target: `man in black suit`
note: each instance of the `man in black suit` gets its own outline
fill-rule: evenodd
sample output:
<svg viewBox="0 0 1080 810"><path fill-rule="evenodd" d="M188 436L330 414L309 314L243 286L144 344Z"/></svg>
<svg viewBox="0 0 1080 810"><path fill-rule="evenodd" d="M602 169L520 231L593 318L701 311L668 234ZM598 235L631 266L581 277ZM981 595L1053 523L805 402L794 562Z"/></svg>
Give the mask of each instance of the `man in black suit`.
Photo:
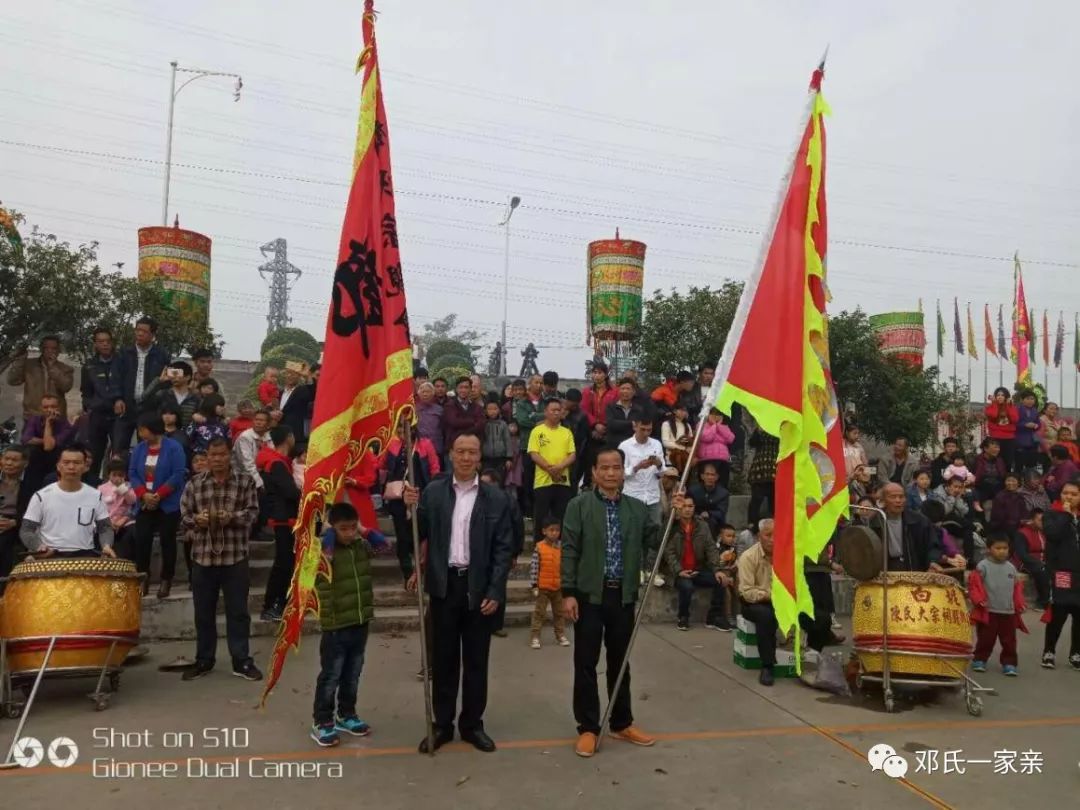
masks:
<svg viewBox="0 0 1080 810"><path fill-rule="evenodd" d="M308 424L310 407L314 401L314 385L303 383L302 373L294 367L290 361L283 372L284 381L279 400L279 409L276 414L278 424L290 427L298 444L306 443L308 434L306 428Z"/></svg>
<svg viewBox="0 0 1080 810"><path fill-rule="evenodd" d="M115 403L114 410L117 417L115 421L112 446L114 452L127 452L130 448L138 418L143 412L154 409L154 399L145 399L144 395L161 376L164 370L171 362L171 354L155 343L158 326L157 320L149 316L143 316L136 321L134 332L134 344L121 350L119 360L122 399Z"/></svg>
<svg viewBox="0 0 1080 810"><path fill-rule="evenodd" d="M459 680L461 684L462 698L458 727L461 738L483 752L495 751L495 744L483 729L483 714L486 707L488 660L495 613L506 598L506 584L513 558L513 538L509 500L500 488L479 480L478 472L481 459L481 442L474 434L461 434L450 449L452 475L436 478L420 493L410 485L405 487L404 498L406 505L417 505L419 532L424 541L421 554L433 628L433 659L434 749L452 741ZM420 743L420 753L428 753L427 737ZM416 588L416 573L409 581L410 588Z"/></svg>

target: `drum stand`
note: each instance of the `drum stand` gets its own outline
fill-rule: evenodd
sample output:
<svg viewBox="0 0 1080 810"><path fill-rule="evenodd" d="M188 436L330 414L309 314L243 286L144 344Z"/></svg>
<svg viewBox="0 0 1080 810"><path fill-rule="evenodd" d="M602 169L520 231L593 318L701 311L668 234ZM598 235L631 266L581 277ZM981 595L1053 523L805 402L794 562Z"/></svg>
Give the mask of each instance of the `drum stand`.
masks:
<svg viewBox="0 0 1080 810"><path fill-rule="evenodd" d="M50 675L74 677L84 677L97 675L97 683L94 691L87 696L94 701L96 711L102 711L108 707L112 693L118 689L121 665L110 665L117 643L130 643L130 637L111 635L84 635L80 634L0 639L0 707L7 718L20 720L0 769L7 769L19 766L12 756L19 740L42 681L47 674L49 662L58 641L97 641L110 643L102 669L81 667L68 669L52 669ZM15 677L8 671L8 646L9 642L48 642L42 662L31 683L22 687L27 698L23 704L14 699ZM107 676L110 689L103 691Z"/></svg>
<svg viewBox="0 0 1080 810"><path fill-rule="evenodd" d="M977 693L997 694L995 688L983 687L969 677L963 669L958 668L948 659L933 653L905 652L905 655L933 658L953 671L958 677L953 679L935 680L892 676L889 656L888 575L888 539L882 536L882 572L882 641L880 647L856 647L856 652L880 654L882 659L882 671L880 675L864 673L861 661L859 673L856 677L856 686L860 688L863 683L882 683L884 707L889 714L895 710L893 683L904 686L945 688L963 687L965 704L968 714L978 717L982 714L983 702ZM882 532L886 531L886 515L882 509L851 504L851 508L880 515L882 522Z"/></svg>

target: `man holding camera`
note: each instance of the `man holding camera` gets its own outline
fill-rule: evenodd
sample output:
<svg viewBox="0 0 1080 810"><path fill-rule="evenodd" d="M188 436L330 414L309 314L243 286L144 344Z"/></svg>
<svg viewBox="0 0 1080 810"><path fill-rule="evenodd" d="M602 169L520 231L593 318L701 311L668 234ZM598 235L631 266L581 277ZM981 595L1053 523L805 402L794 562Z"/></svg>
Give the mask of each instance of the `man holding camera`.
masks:
<svg viewBox="0 0 1080 810"><path fill-rule="evenodd" d="M262 674L256 667L249 653L250 618L248 610L248 597L250 581L247 544L251 526L258 513L255 481L244 472L231 469L231 452L226 438L214 438L209 442L207 451L208 471L195 476L188 484L181 499L181 514L187 542L191 543L191 577L196 633L196 662L183 675L183 680L193 680L208 674L214 667L217 643L216 611L219 592L224 594L227 639L234 675L250 680L261 680Z"/></svg>

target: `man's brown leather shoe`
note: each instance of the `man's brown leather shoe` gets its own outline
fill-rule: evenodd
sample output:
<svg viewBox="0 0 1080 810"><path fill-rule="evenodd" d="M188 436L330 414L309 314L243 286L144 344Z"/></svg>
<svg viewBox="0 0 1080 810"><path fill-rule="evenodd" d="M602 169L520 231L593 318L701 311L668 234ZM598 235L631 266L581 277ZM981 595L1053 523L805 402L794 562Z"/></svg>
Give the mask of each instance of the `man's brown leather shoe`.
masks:
<svg viewBox="0 0 1080 810"><path fill-rule="evenodd" d="M646 735L634 726L630 726L618 732L612 732L613 737L636 745L646 747L653 746L657 740Z"/></svg>
<svg viewBox="0 0 1080 810"><path fill-rule="evenodd" d="M584 732L579 737L575 747L575 753L579 756L585 758L591 757L596 753L597 739L597 735L590 732Z"/></svg>

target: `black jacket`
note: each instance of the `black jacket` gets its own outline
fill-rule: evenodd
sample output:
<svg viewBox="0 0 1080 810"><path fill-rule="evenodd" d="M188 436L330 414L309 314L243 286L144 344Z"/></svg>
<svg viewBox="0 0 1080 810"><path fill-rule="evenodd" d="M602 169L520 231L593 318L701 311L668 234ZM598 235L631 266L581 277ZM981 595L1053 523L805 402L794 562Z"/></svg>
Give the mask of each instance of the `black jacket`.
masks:
<svg viewBox="0 0 1080 810"><path fill-rule="evenodd" d="M1054 605L1080 607L1080 537L1076 518L1068 513L1055 510L1044 513L1044 532L1046 539L1045 563L1052 589L1051 599ZM1055 582L1057 572L1067 573L1072 585L1068 588L1058 587Z"/></svg>
<svg viewBox="0 0 1080 810"><path fill-rule="evenodd" d="M562 425L570 430L573 436L577 458L580 461L586 458L585 454L590 435L590 430L587 415L579 409L568 415L562 420Z"/></svg>
<svg viewBox="0 0 1080 810"><path fill-rule="evenodd" d="M726 521L726 516L729 506L729 492L718 483L711 492L706 491L704 485L699 483L689 487L687 493L695 503L695 513L700 514L704 512L708 513L710 523L714 529Z"/></svg>
<svg viewBox="0 0 1080 810"><path fill-rule="evenodd" d="M470 547L468 575L469 608L477 611L485 598L505 603L507 581L512 563L513 537L509 500L499 487L480 482L470 522ZM434 598L445 598L447 591L452 520L456 497L453 473L435 478L422 493L418 510L419 531L421 538L427 541L426 580L427 592Z"/></svg>
<svg viewBox="0 0 1080 810"><path fill-rule="evenodd" d="M314 399L314 388L310 385L303 384L297 386L290 394L285 404L281 409L283 415L281 423L291 428L297 443L307 442L307 435L305 425L309 413L309 409Z"/></svg>
<svg viewBox="0 0 1080 810"><path fill-rule="evenodd" d="M83 411L112 414L116 402L123 398L121 361L119 355L114 353L110 358L104 359L97 355L90 359L81 368L80 390L82 397Z"/></svg>
<svg viewBox="0 0 1080 810"><path fill-rule="evenodd" d="M264 487L265 496L268 507L267 519L282 523L293 520L297 517L301 493L293 478L291 466L287 459L271 447L262 449L257 458L257 465Z"/></svg>
<svg viewBox="0 0 1080 810"><path fill-rule="evenodd" d="M616 448L624 441L630 438L633 434L632 416L637 412L645 413L632 401L630 415L625 411L620 403L616 401L609 404L606 409L606 420L607 432L605 436L607 447ZM642 418L649 418L643 414Z"/></svg>
<svg viewBox="0 0 1080 810"><path fill-rule="evenodd" d="M902 536L902 557L899 561L895 559L890 559L890 570L901 571L927 571L931 563L940 561L944 551L937 534L929 520L920 513L905 509L901 516ZM871 527L882 539L883 543L888 544L885 528L879 515L875 515L871 522Z"/></svg>
<svg viewBox="0 0 1080 810"><path fill-rule="evenodd" d="M135 345L121 349L119 356L119 364L121 375L121 393L130 417L138 411L152 410L156 405L156 401L136 403L134 395L136 378L138 370L138 355ZM157 344L153 344L149 350L144 364L143 387L144 394L160 377L163 371L171 362L171 355Z"/></svg>

